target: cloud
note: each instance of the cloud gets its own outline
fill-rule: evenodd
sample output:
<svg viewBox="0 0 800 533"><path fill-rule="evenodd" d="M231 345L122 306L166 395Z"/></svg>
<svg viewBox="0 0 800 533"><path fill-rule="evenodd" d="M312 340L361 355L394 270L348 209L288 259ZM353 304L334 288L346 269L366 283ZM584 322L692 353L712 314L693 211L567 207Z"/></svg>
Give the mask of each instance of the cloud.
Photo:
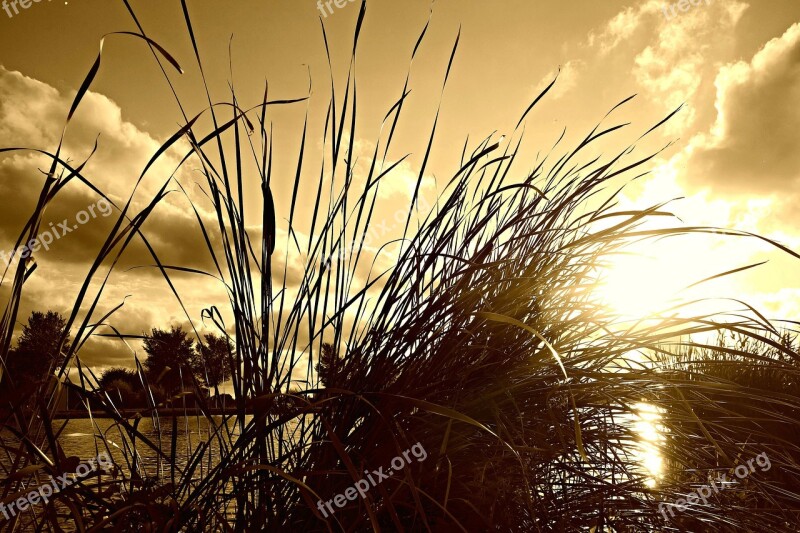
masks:
<svg viewBox="0 0 800 533"><path fill-rule="evenodd" d="M733 31L748 6L740 1L714 3L710 6L702 4L670 20L663 20L660 25L657 41L640 52L635 59L634 75L641 86L660 99L671 109L685 102L690 104L689 112L684 115L685 127L694 122L695 114L691 100L697 93L709 63L708 58L721 55L723 49L733 47Z"/></svg>
<svg viewBox="0 0 800 533"><path fill-rule="evenodd" d="M600 33L591 32L588 37L588 46L593 47L598 47L601 54L606 55L624 41L630 39L646 20L649 15L660 11L660 6L658 0L651 0L636 6L630 6L625 8L606 23Z"/></svg>
<svg viewBox="0 0 800 533"><path fill-rule="evenodd" d="M733 53L735 45L734 30L748 7L746 3L736 0L725 2L701 3L669 19L665 14L665 3L660 0L652 0L626 8L605 24L600 32L589 34L588 45L593 47L606 67L620 61L620 67L627 66L629 59L633 64L629 70L647 98L671 111L684 103L684 111L666 124L664 132L670 135L686 131L697 119L697 109L703 106L701 90L702 83L716 73L713 58L719 59ZM608 54L615 50L614 57Z"/></svg>
<svg viewBox="0 0 800 533"><path fill-rule="evenodd" d="M800 110L796 104L800 99L800 24L794 24L780 37L771 40L758 51L750 62L741 61L721 67L715 83L717 119L710 131L696 136L688 150L684 179L687 184L696 187L713 187L716 191L738 195L743 194L795 196L800 182L800 153L797 149L797 132L800 127Z"/></svg>
<svg viewBox="0 0 800 533"><path fill-rule="evenodd" d="M130 197L135 181L161 143L123 119L120 107L106 96L88 92L67 130L62 157L80 162L87 158L96 139L99 147L81 173L121 207ZM73 97L41 82L0 67L0 147L27 147L54 150ZM74 229L76 214L97 202L99 197L75 177L49 204L41 224L42 231L65 220L74 230L55 242L51 248L33 255L40 267L88 264L93 260L120 213L116 209L108 218L99 216ZM143 228L146 235L164 263L205 270L214 268L194 214L186 197L180 192L173 192L158 204ZM0 250L10 250L36 205L45 179L44 172L50 165L50 159L30 151L17 151L0 157L0 193L5 198L13 198L0 213ZM129 216L133 216L146 206L160 187L173 175L180 160L176 149L161 156L145 177L133 201ZM119 268L153 264L153 258L137 236L123 255ZM186 187L190 198L207 221L213 217L207 199L194 187ZM218 232L209 224L211 243L219 245ZM178 191L177 184L167 190ZM183 169L176 177L183 177Z"/></svg>
<svg viewBox="0 0 800 533"><path fill-rule="evenodd" d="M64 121L68 107L64 107L59 94L55 88L16 72L9 71L0 65L0 123L0 139L19 143L12 146L26 146L32 142L51 144L56 141L58 132L55 126Z"/></svg>
<svg viewBox="0 0 800 533"><path fill-rule="evenodd" d="M533 91L534 95L540 94L553 80L558 74L558 79L549 92L548 97L553 100L559 99L577 86L578 79L580 75L580 69L584 66L584 62L580 60L571 60L563 64L559 70L554 70L545 75L539 83L535 87Z"/></svg>

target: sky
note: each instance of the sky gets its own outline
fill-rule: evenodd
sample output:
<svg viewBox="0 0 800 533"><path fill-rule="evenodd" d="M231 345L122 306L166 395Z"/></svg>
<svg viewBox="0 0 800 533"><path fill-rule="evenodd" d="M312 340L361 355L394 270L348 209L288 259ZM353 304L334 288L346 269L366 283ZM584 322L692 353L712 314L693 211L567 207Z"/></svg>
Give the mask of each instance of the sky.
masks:
<svg viewBox="0 0 800 533"><path fill-rule="evenodd" d="M673 119L637 146L637 154L662 150L646 174L624 188L622 206L645 207L667 201L679 224L713 226L757 233L800 252L800 152L795 148L800 119L800 3L795 0L696 0L691 2L592 0L499 0L494 2L369 0L355 68L360 100L355 145L361 157L356 170L365 170L386 113L399 97L407 74L411 93L388 160L396 161L408 154L380 195L380 240L399 233L392 214L407 205L439 104L441 117L421 193L428 204L456 169L466 141L472 147L488 136L510 135L526 106L558 75L559 80L526 123L523 153L531 169L539 152L547 152L566 127L565 147L602 121L631 124L600 148L607 154L625 147L678 107ZM323 15L313 0L188 1L212 100L228 100L232 83L243 106L258 105L268 82L270 98L305 98L311 89L310 100L271 112L276 151L274 191L279 227L288 216L297 152L306 114L308 161L302 182L299 214L309 216L321 160L322 135L332 76L341 94L347 76L358 3L342 2ZM44 0L0 14L0 147L56 148L71 101L96 57L104 34L138 30L121 0ZM184 121L164 77L142 40L114 34L105 39L100 73L66 132L64 151L74 162L84 161L98 142L85 173L116 202L126 200L147 160ZM645 312L693 282L724 271L764 261L764 265L704 285L684 296L747 300L771 318L797 320L800 309L800 262L761 239L711 235L662 241L640 249L641 256L618 261L608 273L607 300L622 312ZM99 213L78 225L76 217L99 199L76 182L67 186L46 212L43 227L68 219L73 230L34 255L38 268L26 286L19 317L23 321L32 310L70 311L79 287L115 218ZM193 320L202 331L201 309L227 301L219 284L186 273L174 277L190 316L186 317L141 244L136 244L122 256L101 301L100 313L124 303L111 322L120 330L133 335ZM133 200L140 207L172 174L186 189L185 196L176 186L143 228L164 263L209 270L211 263L192 211L190 199L204 216L212 213L198 186L197 165L177 168L181 150L170 151L148 172ZM146 33L179 61L185 73L168 73L189 115L198 114L207 104L179 1L130 1ZM36 202L49 161L27 150L0 156L0 250L9 252ZM95 338L79 352L83 363L96 369L134 365L134 354L143 355L139 345ZM443 96L442 83L456 38L459 45ZM429 18L429 31L412 63L410 53ZM303 257L289 257L290 279L300 271ZM333 66L328 66L321 23L325 26ZM615 104L632 95L637 96L604 120ZM259 212L258 193L248 200L249 212ZM3 281L0 298L8 299L8 280Z"/></svg>

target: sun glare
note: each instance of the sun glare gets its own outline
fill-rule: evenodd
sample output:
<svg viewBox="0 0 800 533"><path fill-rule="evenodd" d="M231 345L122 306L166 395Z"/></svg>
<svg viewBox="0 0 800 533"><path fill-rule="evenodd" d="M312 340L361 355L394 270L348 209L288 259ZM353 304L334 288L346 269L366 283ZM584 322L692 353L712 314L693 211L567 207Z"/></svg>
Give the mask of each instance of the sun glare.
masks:
<svg viewBox="0 0 800 533"><path fill-rule="evenodd" d="M656 486L663 472L663 458L658 448L665 438L660 422L661 416L656 407L650 404L640 403L635 405L636 413L634 421L634 427L639 439L637 453L641 466L647 474L646 485L652 488Z"/></svg>
<svg viewBox="0 0 800 533"><path fill-rule="evenodd" d="M606 264L601 271L597 292L601 303L613 312L630 319L646 317L666 309L679 302L705 297L712 297L715 293L707 283L688 288L693 284L711 275L724 271L731 264L730 258L717 247L721 241L719 237L704 236L691 238L667 238L631 246L624 254L606 256ZM718 293L724 287L731 288L732 278L714 283Z"/></svg>
<svg viewBox="0 0 800 533"><path fill-rule="evenodd" d="M666 307L683 285L679 282L684 276L679 275L683 265L659 256L632 255L617 256L604 274L599 289L601 301L611 310L626 317L635 318L647 316Z"/></svg>

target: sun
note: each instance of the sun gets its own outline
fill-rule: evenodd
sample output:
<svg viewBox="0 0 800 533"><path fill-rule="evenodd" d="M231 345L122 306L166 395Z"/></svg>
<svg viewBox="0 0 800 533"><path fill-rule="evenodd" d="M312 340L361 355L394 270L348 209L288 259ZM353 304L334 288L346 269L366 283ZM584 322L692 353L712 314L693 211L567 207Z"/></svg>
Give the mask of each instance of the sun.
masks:
<svg viewBox="0 0 800 533"><path fill-rule="evenodd" d="M647 255L632 254L616 256L602 274L598 289L600 300L609 310L627 318L644 318L665 308L681 289L674 270L679 266L662 258Z"/></svg>
<svg viewBox="0 0 800 533"><path fill-rule="evenodd" d="M601 269L597 287L598 300L610 311L624 318L636 319L654 316L692 298L699 296L702 292L690 286L708 275L709 269L707 262L708 248L698 241L686 238L673 238L641 243L622 253L607 256Z"/></svg>

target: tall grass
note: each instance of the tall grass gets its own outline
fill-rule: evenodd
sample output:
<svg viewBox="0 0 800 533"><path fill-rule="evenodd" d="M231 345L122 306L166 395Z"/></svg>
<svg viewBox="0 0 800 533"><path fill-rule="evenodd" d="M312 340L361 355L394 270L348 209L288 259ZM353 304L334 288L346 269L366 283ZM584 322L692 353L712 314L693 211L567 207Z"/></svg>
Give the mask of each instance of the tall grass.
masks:
<svg viewBox="0 0 800 533"><path fill-rule="evenodd" d="M683 521L706 530L776 530L796 519L797 483L753 482L758 498L727 498L667 523L656 507L688 491L709 471L733 466L737 457L769 445L775 471L795 472L798 445L786 439L777 444L766 423L797 424L797 395L788 392L775 401L773 391L750 389L745 403L738 387L675 363L675 354L710 347L691 340L694 336L727 331L770 345L782 358L765 358L747 346L723 348L741 368L754 359L765 368L796 366L797 350L779 340L778 330L754 310L735 316L687 316L672 309L624 327L598 298L599 271L608 257L639 240L711 231L696 227L646 228L649 218L670 216L663 204L636 211L616 209L617 184L642 175L657 154L636 158L630 145L609 156L587 156L587 148L628 126L599 124L572 150L550 153L526 173L518 160L524 123L553 84L527 106L508 141L485 140L468 147L430 212L418 211L419 195L436 134L438 111L425 145L416 187L405 217L404 239L387 249L396 257L388 272L370 268L366 280L358 275L374 259L361 248L373 219L382 184L402 162L387 159L408 93L408 81L387 113L366 174L357 178L353 159L359 94L353 70L367 8L363 2L355 30L353 59L345 88L332 86L323 142L325 155L316 187L306 190L308 123L304 124L290 199L273 197L272 107L304 105L304 98L262 101L248 108L232 92L223 103L208 94L208 107L198 114L184 109L184 125L155 153L148 166L185 140L192 147L181 162L199 164L213 218L203 217L206 205L195 205L196 219L216 269L208 273L162 263L141 227L176 182L170 178L144 208L134 213L131 200L117 207L119 215L88 274L67 323L74 337L59 375L75 364L81 380L73 386L94 416L114 419L114 439L98 430L98 451L110 450L120 468L76 485L24 526L49 531L67 522L80 529L226 531L423 530L444 531L681 531ZM235 348L230 355L237 412L218 420L203 406L207 435L184 457L177 457L178 418L160 416L154 399L146 412L161 430L155 442L139 430L139 419L127 419L80 361L80 349L91 335L126 336L105 328L121 305L99 318L96 309L117 260L135 238L144 242L179 304L184 302L172 279L176 275L210 275L220 280L229 295L227 312L211 306L201 316L231 338ZM56 391L42 386L34 396L35 413L14 405L3 425L17 437L4 443L13 464L1 498L7 502L70 466L58 442L66 423L53 421ZM653 487L635 452L640 439L632 422L642 401L661 409L670 474ZM324 519L316 507L419 441L430 456L370 490L367 495ZM53 161L39 203L19 240L36 236L44 208L74 178L105 196L82 171L62 159L60 146L47 156ZM36 267L24 260L13 274L11 296L3 317L3 356L9 352L24 283ZM245 213L244 200L255 192L243 174L250 158L260 177L261 213ZM139 32L166 75L180 63L150 39L125 1ZM310 257L298 286L288 282L289 252ZM204 70L188 7L182 0L184 22L200 73ZM158 476L148 475L138 459L144 448L164 462ZM100 54L71 106L68 123L101 67ZM277 225L276 204L289 214L285 233ZM299 202L314 204L310 219L300 216ZM449 78L458 43L456 39L443 82ZM211 118L211 131L199 130L200 116ZM643 365L632 353L651 353L652 362ZM315 371L325 353L325 380ZM426 33L426 26L410 56L413 60Z"/></svg>

